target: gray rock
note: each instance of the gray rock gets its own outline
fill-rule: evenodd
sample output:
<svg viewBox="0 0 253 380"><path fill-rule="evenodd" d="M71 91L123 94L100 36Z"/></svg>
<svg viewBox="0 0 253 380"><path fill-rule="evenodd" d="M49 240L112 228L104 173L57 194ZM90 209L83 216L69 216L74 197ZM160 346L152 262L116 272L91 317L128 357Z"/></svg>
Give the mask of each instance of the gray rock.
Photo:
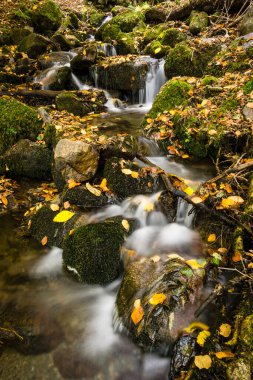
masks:
<svg viewBox="0 0 253 380"><path fill-rule="evenodd" d="M247 103L245 107L243 109L243 114L245 117L247 119L251 121L253 120L253 103L249 102L251 103Z"/></svg>
<svg viewBox="0 0 253 380"><path fill-rule="evenodd" d="M246 35L252 32L253 32L253 5L251 5L246 13L243 18L239 26L239 34L242 36Z"/></svg>
<svg viewBox="0 0 253 380"><path fill-rule="evenodd" d="M66 139L61 139L56 146L54 154L54 158L53 177L57 187L61 190L67 182L71 179L77 182L82 182L86 181L90 179L95 175L98 165L99 155L97 151L93 146L81 141L73 141Z"/></svg>

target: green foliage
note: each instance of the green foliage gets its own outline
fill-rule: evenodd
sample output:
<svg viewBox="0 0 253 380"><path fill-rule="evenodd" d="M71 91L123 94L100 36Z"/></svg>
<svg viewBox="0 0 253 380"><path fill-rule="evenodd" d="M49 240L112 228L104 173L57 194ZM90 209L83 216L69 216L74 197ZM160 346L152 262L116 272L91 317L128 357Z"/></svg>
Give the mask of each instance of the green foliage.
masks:
<svg viewBox="0 0 253 380"><path fill-rule="evenodd" d="M244 85L243 90L244 94L246 95L250 94L253 90L253 78L252 78Z"/></svg>

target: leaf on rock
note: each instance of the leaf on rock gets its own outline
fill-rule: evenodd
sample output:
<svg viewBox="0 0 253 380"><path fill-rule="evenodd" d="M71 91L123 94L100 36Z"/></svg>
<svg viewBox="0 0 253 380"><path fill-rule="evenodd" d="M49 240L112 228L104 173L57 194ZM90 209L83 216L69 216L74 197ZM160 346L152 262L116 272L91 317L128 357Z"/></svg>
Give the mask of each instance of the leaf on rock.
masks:
<svg viewBox="0 0 253 380"><path fill-rule="evenodd" d="M63 223L67 221L72 218L75 214L72 212L65 210L62 211L55 216L53 220L54 222Z"/></svg>
<svg viewBox="0 0 253 380"><path fill-rule="evenodd" d="M99 197L100 195L101 197L101 192L100 190L96 188L89 184L91 183L87 182L86 185L87 190L94 195Z"/></svg>
<svg viewBox="0 0 253 380"><path fill-rule="evenodd" d="M200 346L204 346L205 342L207 339L211 334L209 331L205 330L203 331L202 331L198 334L197 338L197 342Z"/></svg>
<svg viewBox="0 0 253 380"><path fill-rule="evenodd" d="M46 245L48 241L48 237L46 236L44 236L41 241L41 243L44 247Z"/></svg>
<svg viewBox="0 0 253 380"><path fill-rule="evenodd" d="M156 54L157 54L161 51L161 47L159 47L155 49L154 52Z"/></svg>
<svg viewBox="0 0 253 380"><path fill-rule="evenodd" d="M222 199L221 206L226 209L226 208L235 207L236 207L244 203L244 199L239 196L230 196L230 197Z"/></svg>
<svg viewBox="0 0 253 380"><path fill-rule="evenodd" d="M2 203L6 206L8 205L8 199L4 196L2 194L0 198Z"/></svg>
<svg viewBox="0 0 253 380"><path fill-rule="evenodd" d="M81 185L81 183L77 182L73 181L75 180L70 179L69 181L68 179L68 188L71 189Z"/></svg>
<svg viewBox="0 0 253 380"><path fill-rule="evenodd" d="M139 173L135 171L132 171L131 174L132 178L138 179L137 178L139 177Z"/></svg>
<svg viewBox="0 0 253 380"><path fill-rule="evenodd" d="M122 225L126 231L129 231L130 227L129 222L125 219L122 220Z"/></svg>
<svg viewBox="0 0 253 380"><path fill-rule="evenodd" d="M197 269L204 268L207 262L205 261L207 260L201 259L197 260L191 259L193 260L187 260L186 263L193 269Z"/></svg>
<svg viewBox="0 0 253 380"><path fill-rule="evenodd" d="M221 325L220 324L219 330L219 334L226 338L230 336L231 332L231 326L229 324L225 323Z"/></svg>
<svg viewBox="0 0 253 380"><path fill-rule="evenodd" d="M103 192L104 191L105 192L109 190L107 187L107 179L105 178L103 178L100 184L101 185L99 185Z"/></svg>
<svg viewBox="0 0 253 380"><path fill-rule="evenodd" d="M127 175L131 175L132 174L132 170L126 168L121 170L123 174Z"/></svg>
<svg viewBox="0 0 253 380"><path fill-rule="evenodd" d="M193 322L185 328L184 329L185 332L190 333L194 332L196 329L203 330L209 330L209 326L201 322L197 321L196 321L194 322Z"/></svg>
<svg viewBox="0 0 253 380"><path fill-rule="evenodd" d="M188 187L183 190L186 194L190 196L193 195L194 191L191 187Z"/></svg>
<svg viewBox="0 0 253 380"><path fill-rule="evenodd" d="M229 351L219 351L221 352L216 352L215 354L218 359L228 358L232 358L235 357L235 354Z"/></svg>
<svg viewBox="0 0 253 380"><path fill-rule="evenodd" d="M59 209L59 205L57 204L51 204L50 207L51 210L54 211L58 211Z"/></svg>
<svg viewBox="0 0 253 380"><path fill-rule="evenodd" d="M149 299L149 303L152 305L156 305L161 304L165 301L167 297L166 296L164 293L157 293L155 294Z"/></svg>
<svg viewBox="0 0 253 380"><path fill-rule="evenodd" d="M212 364L212 360L210 356L208 355L198 355L200 356L195 356L194 362L197 368L202 369L208 369L210 368Z"/></svg>
<svg viewBox="0 0 253 380"><path fill-rule="evenodd" d="M144 315L144 313L143 309L141 305L140 299L137 299L134 304L134 308L132 314L131 313L131 318L133 322L135 325L139 323L142 319Z"/></svg>
<svg viewBox="0 0 253 380"><path fill-rule="evenodd" d="M196 204L203 202L202 198L201 198L197 196L193 196L191 199L192 202Z"/></svg>
<svg viewBox="0 0 253 380"><path fill-rule="evenodd" d="M154 204L150 202L148 204L147 202L144 206L144 211L149 212L153 211L154 209Z"/></svg>

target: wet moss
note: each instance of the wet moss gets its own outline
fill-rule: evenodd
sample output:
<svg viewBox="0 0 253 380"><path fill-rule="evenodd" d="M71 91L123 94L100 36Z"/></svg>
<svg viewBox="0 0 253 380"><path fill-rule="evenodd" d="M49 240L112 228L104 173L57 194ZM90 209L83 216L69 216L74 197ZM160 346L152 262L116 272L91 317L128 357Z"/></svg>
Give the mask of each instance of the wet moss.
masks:
<svg viewBox="0 0 253 380"><path fill-rule="evenodd" d="M168 111L184 103L190 97L189 92L191 90L191 86L187 82L183 80L175 79L176 80L171 80L166 83L161 89L157 96L156 96L155 100L151 109L147 115L146 119L149 118L155 118L159 114L167 110Z"/></svg>
<svg viewBox="0 0 253 380"><path fill-rule="evenodd" d="M68 188L63 191L62 198L62 202L64 202L69 201L71 205L76 205L81 206L81 207L90 209L91 208L95 208L105 206L109 201L106 195L102 194L98 197L93 194L89 191L87 189L85 186L79 186L72 189L68 189Z"/></svg>
<svg viewBox="0 0 253 380"><path fill-rule="evenodd" d="M105 222L96 224L91 224L77 228L72 235L69 236L65 239L63 249L63 260L66 267L74 268L77 272L80 281L91 284L105 284L110 282L117 278L122 269L122 266L120 258L120 248L123 243L126 232L122 224L122 220L119 216L115 218L107 219Z"/></svg>
<svg viewBox="0 0 253 380"><path fill-rule="evenodd" d="M39 3L38 4L37 8L33 10L30 14L30 17L32 21L32 23L36 30L40 33L50 34L51 31L55 31L56 30L60 27L62 19L62 14L59 7L54 1L50 0L44 0Z"/></svg>
<svg viewBox="0 0 253 380"><path fill-rule="evenodd" d="M6 149L10 147L21 138L28 138L33 141L38 135L42 125L42 121L38 117L36 110L12 98L2 97L0 100L0 153L3 153Z"/></svg>

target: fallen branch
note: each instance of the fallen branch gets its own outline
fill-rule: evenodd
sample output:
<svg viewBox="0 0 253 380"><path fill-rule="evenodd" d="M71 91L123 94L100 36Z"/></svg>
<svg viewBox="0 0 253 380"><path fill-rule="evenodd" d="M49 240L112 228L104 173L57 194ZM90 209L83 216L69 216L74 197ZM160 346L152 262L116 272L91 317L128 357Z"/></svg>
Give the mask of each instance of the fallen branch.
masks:
<svg viewBox="0 0 253 380"><path fill-rule="evenodd" d="M246 162L246 163L235 166L233 166L227 169L222 173L215 177L211 179L206 181L205 183L209 183L216 182L216 181L221 179L227 175L234 172L237 172L245 170L251 167L253 167L253 159L252 161Z"/></svg>

